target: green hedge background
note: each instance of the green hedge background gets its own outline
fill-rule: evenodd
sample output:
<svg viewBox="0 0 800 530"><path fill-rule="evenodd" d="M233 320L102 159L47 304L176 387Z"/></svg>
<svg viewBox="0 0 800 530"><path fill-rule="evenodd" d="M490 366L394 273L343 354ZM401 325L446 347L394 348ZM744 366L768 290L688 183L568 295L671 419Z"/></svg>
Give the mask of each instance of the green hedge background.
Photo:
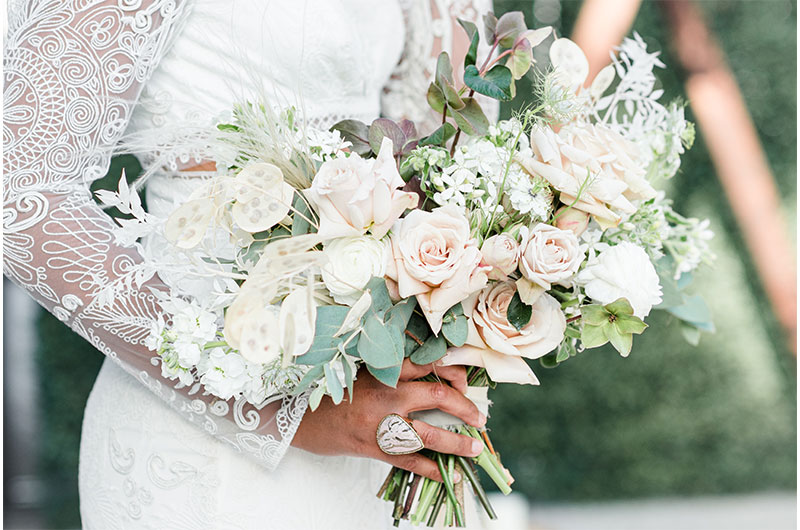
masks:
<svg viewBox="0 0 800 530"><path fill-rule="evenodd" d="M542 384L536 388L507 385L493 392L492 438L516 478L515 489L535 500L571 501L672 495L681 496L796 488L796 392L795 363L784 343L712 166L701 134L694 147L684 159L682 172L670 182L677 209L686 215L710 217L715 231L716 268L696 275L696 288L710 303L719 331L705 337L697 348L687 345L666 317L656 314L649 320L653 328L636 340L634 352L627 360L606 349L588 351L550 371L534 365ZM720 39L755 122L777 180L788 225L795 231L796 165L796 3L787 1L738 1L708 0L699 3ZM40 447L42 476L48 485L45 510L49 525L56 528L78 527L77 466L82 410L103 357L44 311L38 320L43 430ZM669 68L658 75L668 95L683 95L683 73L669 47L669 40L656 3L645 0L634 26L653 49L660 49ZM581 2L570 0L550 3L560 6L559 35L569 35ZM124 165L130 177L139 170L134 159L116 158L103 187L112 187ZM496 11L521 10L533 26L535 2L497 0Z"/></svg>

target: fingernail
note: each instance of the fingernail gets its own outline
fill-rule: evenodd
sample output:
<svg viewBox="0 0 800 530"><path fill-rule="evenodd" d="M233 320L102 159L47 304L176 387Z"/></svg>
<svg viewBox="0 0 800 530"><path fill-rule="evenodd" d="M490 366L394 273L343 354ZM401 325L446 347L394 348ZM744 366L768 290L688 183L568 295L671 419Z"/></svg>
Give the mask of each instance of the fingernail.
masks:
<svg viewBox="0 0 800 530"><path fill-rule="evenodd" d="M483 413L479 413L479 426L482 427L486 424L487 418Z"/></svg>
<svg viewBox="0 0 800 530"><path fill-rule="evenodd" d="M477 456L478 455L483 451L484 445L480 440L474 439L472 442L471 447L473 455L473 456Z"/></svg>
<svg viewBox="0 0 800 530"><path fill-rule="evenodd" d="M456 470L455 472L454 470L454 481L455 483L459 483L462 479L462 476L460 472Z"/></svg>

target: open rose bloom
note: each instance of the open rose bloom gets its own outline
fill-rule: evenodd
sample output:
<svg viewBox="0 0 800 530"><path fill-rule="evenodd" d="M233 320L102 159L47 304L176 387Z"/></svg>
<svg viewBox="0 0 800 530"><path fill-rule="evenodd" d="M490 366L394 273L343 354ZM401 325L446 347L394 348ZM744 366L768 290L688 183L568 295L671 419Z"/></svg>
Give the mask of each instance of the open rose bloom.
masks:
<svg viewBox="0 0 800 530"><path fill-rule="evenodd" d="M558 302L548 294L541 295L533 305L530 321L519 330L508 321L508 308L516 290L514 282L497 282L472 296L463 303L465 313L468 317L469 335L464 346L451 348L443 360L445 365L456 365L461 364L485 367L493 381L538 385L539 381L522 358L537 359L549 353L563 341L566 324L566 320Z"/></svg>

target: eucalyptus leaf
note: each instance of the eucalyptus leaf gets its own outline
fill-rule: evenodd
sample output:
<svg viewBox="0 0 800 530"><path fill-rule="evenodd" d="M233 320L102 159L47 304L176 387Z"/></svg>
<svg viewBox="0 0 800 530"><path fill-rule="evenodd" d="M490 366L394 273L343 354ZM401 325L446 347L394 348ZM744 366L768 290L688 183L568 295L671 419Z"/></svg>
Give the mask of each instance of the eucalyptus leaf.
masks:
<svg viewBox="0 0 800 530"><path fill-rule="evenodd" d="M296 364L315 365L330 362L339 351L339 345L344 342L347 336L334 337L342 324L349 311L347 306L321 306L317 308L314 334L314 339L308 351L304 354L295 358Z"/></svg>
<svg viewBox="0 0 800 530"><path fill-rule="evenodd" d="M527 73L531 66L533 61L529 43L526 50L524 45L519 48L514 50L510 55L505 65L510 71L514 80L520 79ZM528 41L522 41L526 43Z"/></svg>
<svg viewBox="0 0 800 530"><path fill-rule="evenodd" d="M458 22L466 32L470 41L470 45L464 60L464 66L465 68L470 65L475 65L477 60L477 50L479 45L480 35L477 26L472 22L461 19L458 19Z"/></svg>
<svg viewBox="0 0 800 530"><path fill-rule="evenodd" d="M457 347L463 346L468 337L468 321L462 309L459 314L453 314L453 318L448 321L444 321L441 330L443 335L450 344ZM460 303L456 306L461 310L461 305Z"/></svg>
<svg viewBox="0 0 800 530"><path fill-rule="evenodd" d="M498 20L495 15L491 12L487 12L483 17L485 37L489 43L493 45L496 39L496 28Z"/></svg>
<svg viewBox="0 0 800 530"><path fill-rule="evenodd" d="M481 77L477 67L470 65L465 69L464 76L464 83L476 92L501 101L507 101L511 99L511 90L510 88L513 78L511 70L503 65L495 65Z"/></svg>
<svg viewBox="0 0 800 530"><path fill-rule="evenodd" d="M410 319L417 305L417 301L415 297L410 297L399 302L387 311L385 315L385 321L387 325L398 329L402 334L407 327Z"/></svg>
<svg viewBox="0 0 800 530"><path fill-rule="evenodd" d="M510 324L516 328L519 331L529 323L532 316L532 306L526 304L522 301L518 292L515 293L511 300L507 309L507 318Z"/></svg>
<svg viewBox="0 0 800 530"><path fill-rule="evenodd" d="M710 311L704 300L699 295L694 295L686 298L684 304L674 307L668 309L668 311L679 319L690 322L694 324L711 324L712 318Z"/></svg>
<svg viewBox="0 0 800 530"><path fill-rule="evenodd" d="M484 135L488 130L489 122L479 104L474 98L463 98L465 102L465 107L458 111L448 107L448 114L452 116L459 128L465 133L471 136Z"/></svg>
<svg viewBox="0 0 800 530"><path fill-rule="evenodd" d="M353 396L353 389L354 375L353 368L350 363L348 359L343 355L340 359L343 371L345 383L347 389L350 402L352 402Z"/></svg>
<svg viewBox="0 0 800 530"><path fill-rule="evenodd" d="M416 312L412 314L407 326L406 331L415 337L424 344L424 343L431 334L431 331L426 319L418 313ZM406 333L405 342L405 356L408 357L420 347L420 344Z"/></svg>
<svg viewBox="0 0 800 530"><path fill-rule="evenodd" d="M366 124L357 120L346 119L334 124L331 129L339 132L345 140L349 141L352 145L350 150L362 156L369 154L371 151L369 140L369 132Z"/></svg>
<svg viewBox="0 0 800 530"><path fill-rule="evenodd" d="M387 118L378 118L372 122L369 128L368 138L371 149L376 154L379 152L383 139L388 138L392 141L394 154L398 154L406 142L406 137L399 125Z"/></svg>
<svg viewBox="0 0 800 530"><path fill-rule="evenodd" d="M293 206L296 211L292 217L291 237L310 233L313 231L313 226L308 222L314 218L313 214L309 208L306 200L299 193L295 193L296 197L294 201Z"/></svg>
<svg viewBox="0 0 800 530"><path fill-rule="evenodd" d="M496 27L496 38L502 47L507 48L511 48L517 37L526 31L527 27L524 18L524 14L520 11L511 11L503 14L497 22Z"/></svg>
<svg viewBox="0 0 800 530"><path fill-rule="evenodd" d="M365 317L363 327L359 339L357 349L360 356L368 366L380 369L391 367L403 361L403 350L399 350L391 331L376 313L370 311Z"/></svg>
<svg viewBox="0 0 800 530"><path fill-rule="evenodd" d="M455 135L456 129L451 123L445 123L438 128L430 135L420 140L419 144L420 146L431 145L444 147L449 139Z"/></svg>
<svg viewBox="0 0 800 530"><path fill-rule="evenodd" d="M334 403L338 405L343 400L343 387L337 375L331 366L331 362L324 365L324 370L327 389Z"/></svg>
<svg viewBox="0 0 800 530"><path fill-rule="evenodd" d="M442 51L438 57L435 74L435 82L441 87L446 84L452 85L454 81L452 65L448 52Z"/></svg>
<svg viewBox="0 0 800 530"><path fill-rule="evenodd" d="M316 410L320 403L324 395L326 386L320 384L311 394L309 398L309 406L312 411Z"/></svg>
<svg viewBox="0 0 800 530"><path fill-rule="evenodd" d="M380 369L367 365L368 371L378 380L385 385L395 388L398 382L402 367L402 365L393 366L388 368Z"/></svg>
<svg viewBox="0 0 800 530"><path fill-rule="evenodd" d="M447 346L445 339L442 335L431 335L410 357L411 361L416 364L421 365L432 363L440 359L446 354Z"/></svg>
<svg viewBox="0 0 800 530"><path fill-rule="evenodd" d="M685 322L680 322L680 326L681 332L686 341L693 346L698 346L700 341L701 333L699 329L689 323Z"/></svg>
<svg viewBox="0 0 800 530"><path fill-rule="evenodd" d="M298 395L304 392L312 384L323 375L324 370L323 365L317 365L308 370L298 384L292 391L292 395Z"/></svg>
<svg viewBox="0 0 800 530"><path fill-rule="evenodd" d="M371 309L381 318L383 318L385 312L393 306L386 285L385 278L373 277L367 284L365 288L369 290L372 300Z"/></svg>
<svg viewBox="0 0 800 530"><path fill-rule="evenodd" d="M439 114L443 113L446 105L446 99L443 91L436 83L430 83L427 94L427 101L429 105L435 112Z"/></svg>

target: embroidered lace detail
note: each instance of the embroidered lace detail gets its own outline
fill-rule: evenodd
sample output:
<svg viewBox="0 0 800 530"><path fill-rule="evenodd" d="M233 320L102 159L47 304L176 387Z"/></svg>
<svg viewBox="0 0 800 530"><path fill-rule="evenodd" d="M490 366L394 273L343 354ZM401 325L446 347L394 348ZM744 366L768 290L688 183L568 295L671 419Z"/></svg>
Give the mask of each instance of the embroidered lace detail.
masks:
<svg viewBox="0 0 800 530"><path fill-rule="evenodd" d="M15 2L9 7L12 18L4 56L5 73L3 138L4 146L4 274L30 292L43 306L131 374L178 412L239 452L249 454L271 469L280 461L308 404L305 397L274 396L260 411L243 403L220 403L207 396L189 395L190 388L179 388L161 377L159 365L151 363L152 356L143 343L160 310L152 290L165 288L156 275L129 275L142 267L140 255L117 244L111 235L112 221L92 200L87 186L107 172L111 150L122 135L140 91L162 57L188 11L188 4L180 0L111 0L88 2L81 0L43 0L25 3ZM146 502L147 494L132 482L125 487L139 500L131 506L133 518ZM121 282L111 303L100 303L94 296L112 284Z"/></svg>

